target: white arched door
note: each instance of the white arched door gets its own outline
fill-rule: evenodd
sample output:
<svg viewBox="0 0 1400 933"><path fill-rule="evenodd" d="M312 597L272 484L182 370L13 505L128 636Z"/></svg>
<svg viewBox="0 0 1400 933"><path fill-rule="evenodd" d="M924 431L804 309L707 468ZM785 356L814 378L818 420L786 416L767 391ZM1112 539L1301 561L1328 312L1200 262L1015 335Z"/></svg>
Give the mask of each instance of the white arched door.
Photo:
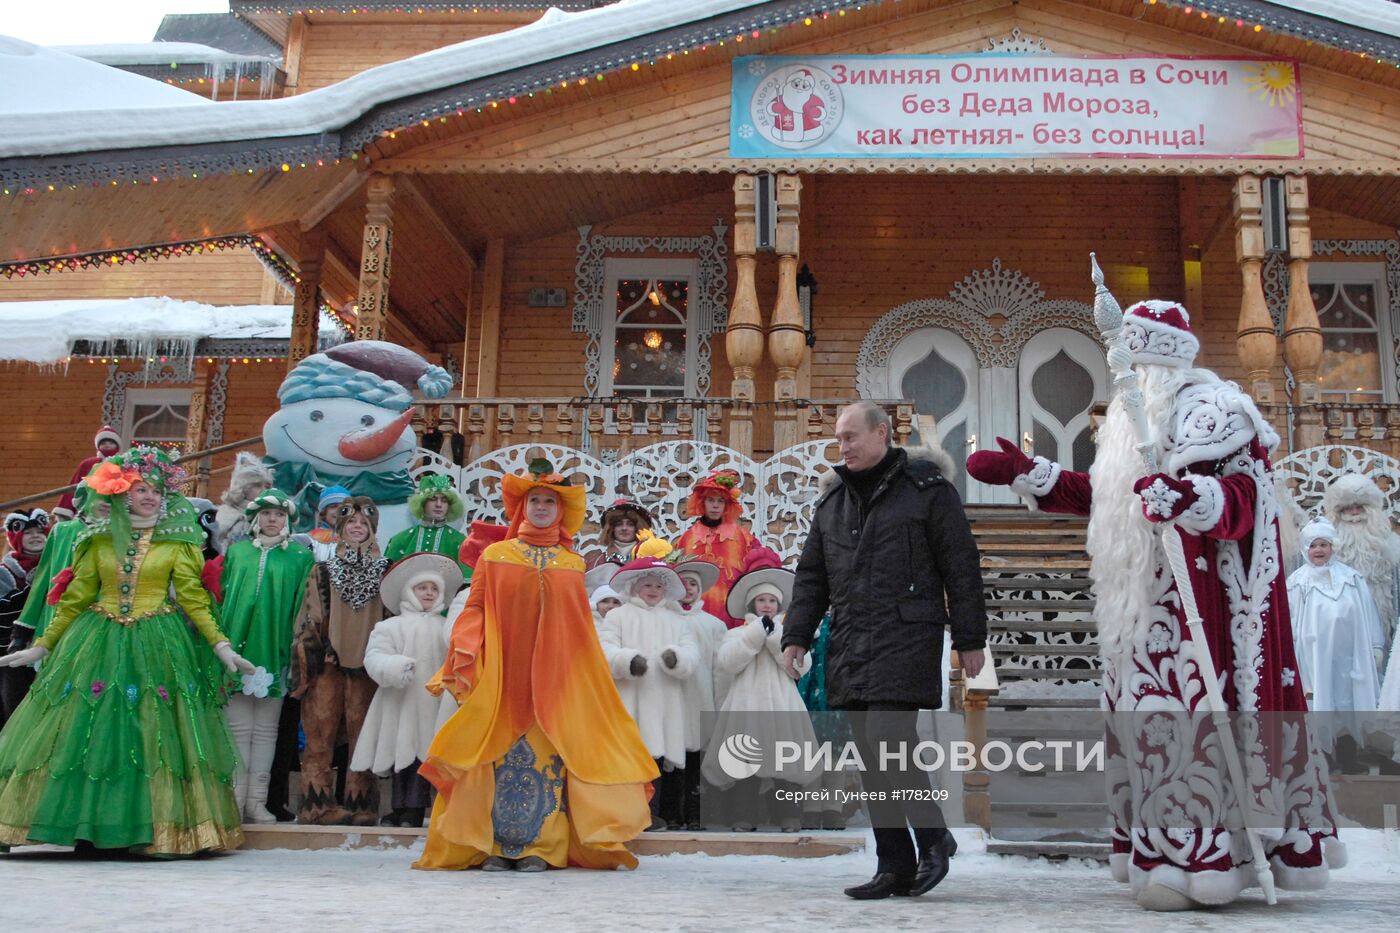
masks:
<svg viewBox="0 0 1400 933"><path fill-rule="evenodd" d="M1066 328L1051 328L1040 332L1029 340L1021 353L1018 366L1018 398L1022 441L1029 437L1035 454L1060 463L1067 469L1087 470L1092 462L1095 448L1091 435L1089 412L1095 401L1108 398L1109 382L1104 352L1098 343L1080 332Z"/></svg>
<svg viewBox="0 0 1400 933"><path fill-rule="evenodd" d="M969 490L967 477L962 465L969 450L975 449L981 406L978 364L971 346L958 334L940 327L924 327L909 333L892 348L888 361L889 397L913 400L917 414L933 417L937 425L939 444L951 455L958 466L954 480L960 494L966 502L970 491L981 492L981 484L971 481L979 490Z"/></svg>

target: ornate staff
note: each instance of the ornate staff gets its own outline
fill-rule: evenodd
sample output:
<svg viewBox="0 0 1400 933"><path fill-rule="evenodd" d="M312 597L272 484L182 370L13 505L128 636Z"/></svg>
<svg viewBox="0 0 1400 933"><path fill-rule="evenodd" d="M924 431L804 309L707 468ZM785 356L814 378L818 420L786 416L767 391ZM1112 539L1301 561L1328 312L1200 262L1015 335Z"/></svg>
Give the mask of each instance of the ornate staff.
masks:
<svg viewBox="0 0 1400 933"><path fill-rule="evenodd" d="M1188 570L1180 533L1173 522L1167 522L1158 530L1182 603L1191 637L1190 642L1205 690L1205 704L1219 737L1230 780L1234 782L1242 811L1247 814L1252 808L1252 796L1245 781L1244 770L1215 672L1216 668L1203 631L1203 623ZM1147 419L1137 375L1132 366L1132 356L1122 333L1123 311L1106 287L1095 254L1091 252L1091 277L1095 286L1094 319L1107 347L1107 361L1137 439L1136 447L1149 474L1158 472L1156 442ZM1254 873L1269 905L1277 903L1273 877L1267 861L1259 831L1247 818L1245 828L1254 863Z"/></svg>

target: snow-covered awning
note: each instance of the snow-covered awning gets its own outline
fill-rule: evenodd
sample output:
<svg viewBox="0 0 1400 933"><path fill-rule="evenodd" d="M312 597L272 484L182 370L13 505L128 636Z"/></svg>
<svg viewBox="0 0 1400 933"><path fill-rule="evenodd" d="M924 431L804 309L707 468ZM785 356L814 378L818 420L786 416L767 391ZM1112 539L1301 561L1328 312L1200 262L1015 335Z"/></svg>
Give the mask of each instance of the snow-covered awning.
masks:
<svg viewBox="0 0 1400 933"><path fill-rule="evenodd" d="M250 355L247 350L258 342L288 342L291 335L291 305L218 306L160 297L144 298L0 302L0 360L49 365L66 361L78 346L86 356L127 357L176 357ZM320 325L321 347L337 343L345 336L338 321L322 311ZM262 355L281 355L269 343Z"/></svg>

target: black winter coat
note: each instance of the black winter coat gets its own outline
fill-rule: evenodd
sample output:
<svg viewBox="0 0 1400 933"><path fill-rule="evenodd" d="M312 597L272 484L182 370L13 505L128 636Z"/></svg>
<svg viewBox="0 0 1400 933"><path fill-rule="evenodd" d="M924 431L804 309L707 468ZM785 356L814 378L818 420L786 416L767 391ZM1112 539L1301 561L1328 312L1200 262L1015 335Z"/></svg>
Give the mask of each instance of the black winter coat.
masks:
<svg viewBox="0 0 1400 933"><path fill-rule="evenodd" d="M956 490L944 477L934 457L945 454L917 448L896 451L896 458L876 487L865 515L858 495L842 481L850 472L842 465L833 471L838 480L817 502L812 525L796 570L792 600L785 619L783 646L810 647L821 619L830 606L830 630L826 660L828 703L834 709L874 703L905 705L910 708L937 708L941 702L944 672L940 669L944 626L951 624L953 648L971 651L986 645L986 615L978 550Z"/></svg>

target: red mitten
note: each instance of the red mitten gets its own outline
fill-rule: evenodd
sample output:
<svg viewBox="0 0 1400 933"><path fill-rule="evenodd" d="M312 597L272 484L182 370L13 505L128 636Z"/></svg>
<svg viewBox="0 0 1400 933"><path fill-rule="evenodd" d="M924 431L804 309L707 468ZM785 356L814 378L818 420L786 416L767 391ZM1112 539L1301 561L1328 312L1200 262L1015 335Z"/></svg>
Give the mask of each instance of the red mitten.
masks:
<svg viewBox="0 0 1400 933"><path fill-rule="evenodd" d="M64 593L74 577L74 571L70 568L66 568L54 577L51 588L46 595L46 601L48 605L55 606L60 602Z"/></svg>
<svg viewBox="0 0 1400 933"><path fill-rule="evenodd" d="M1019 476L1030 472L1033 467L1033 462L1014 442L1002 437L996 437L997 444L1001 447L1001 451L977 451L968 457L966 465L968 473L981 482L991 485L1008 486Z"/></svg>
<svg viewBox="0 0 1400 933"><path fill-rule="evenodd" d="M1177 479L1165 473L1157 473L1139 479L1134 485L1134 492L1140 496L1144 516L1152 523L1161 523L1172 521L1188 510L1199 498L1192 483L1188 480Z"/></svg>
<svg viewBox="0 0 1400 933"><path fill-rule="evenodd" d="M221 581L222 571L224 560L224 554L205 562L201 575L202 582L215 601L221 604L223 600Z"/></svg>

